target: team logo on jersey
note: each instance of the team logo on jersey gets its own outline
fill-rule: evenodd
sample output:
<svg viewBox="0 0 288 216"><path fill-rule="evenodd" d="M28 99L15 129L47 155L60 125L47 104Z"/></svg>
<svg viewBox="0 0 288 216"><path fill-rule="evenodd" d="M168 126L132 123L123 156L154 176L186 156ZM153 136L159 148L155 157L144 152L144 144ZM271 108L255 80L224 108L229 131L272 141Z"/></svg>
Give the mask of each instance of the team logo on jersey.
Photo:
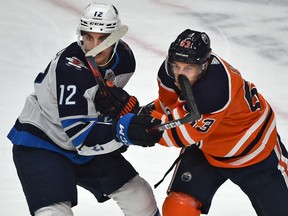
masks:
<svg viewBox="0 0 288 216"><path fill-rule="evenodd" d="M181 179L181 180L185 182L189 182L192 178L192 174L190 172L186 172L182 174Z"/></svg>
<svg viewBox="0 0 288 216"><path fill-rule="evenodd" d="M67 61L68 59L67 65L71 65L77 68L78 69L84 68L88 69L84 64L82 61L75 57L70 57L72 58L66 57Z"/></svg>

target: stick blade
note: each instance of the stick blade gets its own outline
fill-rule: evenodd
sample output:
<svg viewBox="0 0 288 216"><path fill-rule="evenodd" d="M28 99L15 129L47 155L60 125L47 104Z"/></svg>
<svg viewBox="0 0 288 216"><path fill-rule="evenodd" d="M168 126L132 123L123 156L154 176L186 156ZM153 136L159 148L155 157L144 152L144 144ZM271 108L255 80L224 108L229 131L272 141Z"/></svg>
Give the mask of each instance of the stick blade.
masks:
<svg viewBox="0 0 288 216"><path fill-rule="evenodd" d="M121 25L118 29L114 31L101 43L97 46L86 53L85 56L87 57L91 56L94 57L101 52L114 44L118 41L126 34L128 30L128 26L126 25Z"/></svg>

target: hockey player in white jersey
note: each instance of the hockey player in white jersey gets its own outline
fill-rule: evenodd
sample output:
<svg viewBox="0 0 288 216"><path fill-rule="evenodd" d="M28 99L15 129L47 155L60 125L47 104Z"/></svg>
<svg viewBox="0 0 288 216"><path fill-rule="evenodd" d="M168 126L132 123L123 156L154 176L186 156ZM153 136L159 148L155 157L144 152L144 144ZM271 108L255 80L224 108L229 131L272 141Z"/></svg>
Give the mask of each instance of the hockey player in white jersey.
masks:
<svg viewBox="0 0 288 216"><path fill-rule="evenodd" d="M100 203L110 199L115 200L126 216L153 216L160 215L155 201L153 192L149 184L142 178L128 161L121 154L127 148L113 139L111 117L116 117L124 110L118 110L116 104L114 110L108 111L109 116L103 116L100 112L111 104L97 104L97 98L102 97L97 83L85 57L85 53L95 47L121 25L117 10L112 4L92 3L85 10L77 30L79 40L73 43L61 51L53 58L44 71L37 76L34 83L35 92L28 96L24 107L14 126L7 136L13 144L13 159L24 191L31 215L42 216L73 216L72 207L77 205L77 185L86 189L92 193ZM136 98L128 94L122 89L126 84L135 71L135 61L133 53L127 44L120 39L117 43L98 54L94 59L104 79L113 83L115 87L109 88L109 99L107 103L121 104L121 108L126 105L129 111L134 112L138 109L139 104ZM97 208L94 213L97 215ZM106 215L111 215L108 211Z"/></svg>

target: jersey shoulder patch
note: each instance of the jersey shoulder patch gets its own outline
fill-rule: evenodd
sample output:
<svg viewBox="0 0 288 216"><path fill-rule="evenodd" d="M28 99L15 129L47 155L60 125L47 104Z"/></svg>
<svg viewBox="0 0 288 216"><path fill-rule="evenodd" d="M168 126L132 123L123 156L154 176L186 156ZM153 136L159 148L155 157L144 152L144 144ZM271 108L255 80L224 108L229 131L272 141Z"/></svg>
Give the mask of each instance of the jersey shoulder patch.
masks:
<svg viewBox="0 0 288 216"><path fill-rule="evenodd" d="M196 103L200 113L205 114L219 111L224 108L230 99L230 79L228 73L225 68L219 60L215 57L214 57L211 64L208 69L204 77L200 80L192 87L194 94Z"/></svg>
<svg viewBox="0 0 288 216"><path fill-rule="evenodd" d="M121 40L120 40L117 46L115 56L114 54L114 59L110 62L113 64L109 64L108 67L109 68L114 72L116 76L122 74L130 73L134 73L134 72L136 68L136 61L133 53L129 46L124 42Z"/></svg>
<svg viewBox="0 0 288 216"><path fill-rule="evenodd" d="M76 69L81 70L81 68L84 68L88 70L88 69L82 61L78 58L74 56L70 57L66 57L67 62L67 66L74 66Z"/></svg>

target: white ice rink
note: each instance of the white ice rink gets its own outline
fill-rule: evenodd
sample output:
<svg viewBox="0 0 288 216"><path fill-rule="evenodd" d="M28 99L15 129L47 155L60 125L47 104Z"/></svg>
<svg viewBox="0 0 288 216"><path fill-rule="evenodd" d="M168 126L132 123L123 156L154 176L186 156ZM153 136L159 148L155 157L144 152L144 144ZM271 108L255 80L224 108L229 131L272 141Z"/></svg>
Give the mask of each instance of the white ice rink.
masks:
<svg viewBox="0 0 288 216"><path fill-rule="evenodd" d="M220 55L240 71L246 80L253 82L270 103L276 113L278 129L284 143L288 147L288 92L287 88L288 72L288 0L153 0L117 0L111 1L119 10L122 23L129 25L129 31L124 39L133 50L137 60L137 71L125 89L138 97L142 105L151 101L157 96L156 73L165 56L169 46L179 33L188 28L207 32L211 39L213 51ZM0 113L1 125L0 129L1 143L0 170L0 216L28 216L29 214L24 195L13 164L11 150L12 145L6 136L23 107L26 96L33 91L33 81L38 72L43 71L54 54L76 40L76 30L79 18L84 8L91 1L85 0L0 0L0 53L0 76ZM157 146L153 148L143 148L132 146L125 154L126 158L130 161L145 179L152 185L159 181L178 155L178 149L168 148ZM228 181L216 192L209 215L214 216L252 216L256 215L249 201L239 188ZM79 205L74 208L75 216L100 215L122 215L117 205L112 200L102 204L98 204L92 195L83 189L79 189ZM171 173L160 186L154 191L160 209L165 196L165 192L170 181Z"/></svg>

